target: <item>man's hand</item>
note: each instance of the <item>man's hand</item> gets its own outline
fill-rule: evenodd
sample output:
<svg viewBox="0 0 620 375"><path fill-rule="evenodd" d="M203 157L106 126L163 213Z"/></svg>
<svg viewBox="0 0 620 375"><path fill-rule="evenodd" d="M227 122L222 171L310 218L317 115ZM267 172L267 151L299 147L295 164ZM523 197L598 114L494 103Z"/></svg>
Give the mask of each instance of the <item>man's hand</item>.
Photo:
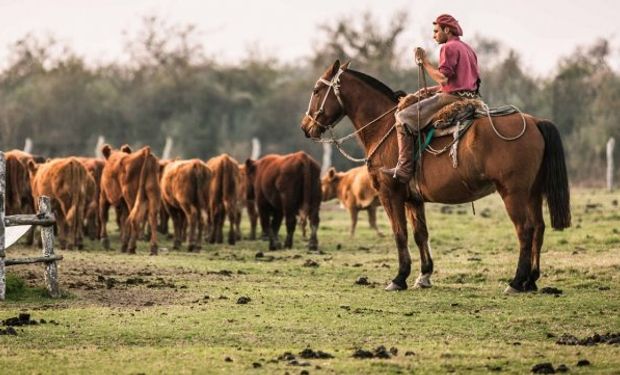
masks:
<svg viewBox="0 0 620 375"><path fill-rule="evenodd" d="M424 98L431 95L427 88L422 88L420 89L413 94L417 97L418 96Z"/></svg>
<svg viewBox="0 0 620 375"><path fill-rule="evenodd" d="M398 105L397 110L401 111L402 110L417 102L419 98L416 93L412 94L409 94L404 97L400 98Z"/></svg>
<svg viewBox="0 0 620 375"><path fill-rule="evenodd" d="M416 62L418 65L422 65L424 62L426 58L426 54L424 49L420 47L417 47L414 52Z"/></svg>

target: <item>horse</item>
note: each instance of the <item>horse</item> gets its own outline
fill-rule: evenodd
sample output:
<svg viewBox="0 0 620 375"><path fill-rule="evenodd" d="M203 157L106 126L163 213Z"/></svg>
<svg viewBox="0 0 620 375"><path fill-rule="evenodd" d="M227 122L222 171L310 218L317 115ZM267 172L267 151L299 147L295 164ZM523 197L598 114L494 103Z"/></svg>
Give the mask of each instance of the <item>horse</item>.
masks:
<svg viewBox="0 0 620 375"><path fill-rule="evenodd" d="M543 199L547 200L552 228L559 230L569 227L571 223L569 186L562 142L556 126L550 121L519 113L500 117L476 119L469 129L461 138L457 154L459 165L455 169L448 154L433 155L422 153L419 162L422 166L409 184L403 184L379 171L382 166L392 167L396 164L398 151L394 128L394 113L400 96L380 81L366 74L351 69L337 60L321 76L314 85L306 113L302 118L300 126L306 137L319 142L323 133L333 128L346 115L356 128L355 134L365 151L365 161L373 184L390 221L398 253L398 274L384 289L388 291L406 290L411 268L411 258L408 245L407 216L412 223L414 240L419 250L421 267L415 288L432 287L433 262L425 216L424 202L459 204L471 202L495 192L499 193L516 231L520 251L515 276L506 288L505 293L537 291L536 282L540 275L540 255L545 229L543 214ZM452 142L452 137L434 138L430 145L436 150ZM521 131L521 137L513 136Z"/></svg>

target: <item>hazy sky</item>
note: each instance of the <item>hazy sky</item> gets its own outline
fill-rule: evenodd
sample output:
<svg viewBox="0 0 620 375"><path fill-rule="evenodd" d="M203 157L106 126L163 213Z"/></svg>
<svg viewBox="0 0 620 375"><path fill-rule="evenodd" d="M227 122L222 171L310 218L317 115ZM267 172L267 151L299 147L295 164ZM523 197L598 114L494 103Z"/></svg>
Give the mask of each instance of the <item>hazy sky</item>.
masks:
<svg viewBox="0 0 620 375"><path fill-rule="evenodd" d="M441 13L449 13L459 20L464 31L463 40L479 35L498 39L519 52L526 67L539 74L548 74L559 58L571 53L577 46L590 44L598 37L611 38L613 50L612 67L620 69L619 32L620 0L535 0L488 1L477 0L455 1L357 0L317 0L309 1L287 0L182 0L0 0L0 66L6 66L8 45L29 32L39 36L52 35L92 63L120 60L124 58L124 31L134 34L141 24L141 18L146 15L156 15L172 23L191 23L196 25L206 53L220 60L230 62L246 55L249 48L255 48L286 61L292 61L312 55L312 44L323 37L317 33L317 25L334 20L345 15L354 17L366 11L373 13L385 24L397 10L407 9L411 15L409 26L402 40L407 47L432 46L432 20Z"/></svg>

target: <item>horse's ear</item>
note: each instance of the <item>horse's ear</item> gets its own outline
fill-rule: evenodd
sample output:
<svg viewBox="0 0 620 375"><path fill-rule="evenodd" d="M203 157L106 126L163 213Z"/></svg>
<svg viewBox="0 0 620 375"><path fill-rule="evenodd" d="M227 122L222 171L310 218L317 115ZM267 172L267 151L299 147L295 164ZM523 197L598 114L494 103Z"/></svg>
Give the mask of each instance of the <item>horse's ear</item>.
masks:
<svg viewBox="0 0 620 375"><path fill-rule="evenodd" d="M337 59L332 66L331 73L332 76L336 74L340 68L340 63L339 59Z"/></svg>
<svg viewBox="0 0 620 375"><path fill-rule="evenodd" d="M31 176L33 176L36 174L38 167L36 163L32 160L28 160L28 169Z"/></svg>
<svg viewBox="0 0 620 375"><path fill-rule="evenodd" d="M351 62L351 60L350 60L346 62L341 66L341 68L339 69L343 70L343 71L348 69Z"/></svg>
<svg viewBox="0 0 620 375"><path fill-rule="evenodd" d="M336 174L336 171L334 167L330 167L327 172L329 179L333 179Z"/></svg>
<svg viewBox="0 0 620 375"><path fill-rule="evenodd" d="M105 159L108 159L110 157L112 149L110 145L108 144L104 144L101 149L102 155L103 155Z"/></svg>

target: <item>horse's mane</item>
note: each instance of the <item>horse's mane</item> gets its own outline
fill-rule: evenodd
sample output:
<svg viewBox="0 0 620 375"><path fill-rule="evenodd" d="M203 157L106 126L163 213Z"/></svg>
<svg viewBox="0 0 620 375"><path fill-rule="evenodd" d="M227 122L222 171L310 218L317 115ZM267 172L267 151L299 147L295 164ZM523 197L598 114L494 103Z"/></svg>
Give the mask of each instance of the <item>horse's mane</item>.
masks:
<svg viewBox="0 0 620 375"><path fill-rule="evenodd" d="M363 81L384 94L389 97L392 101L397 102L400 98L406 94L402 91L394 91L385 84L377 79L371 76L361 72L351 69L345 70Z"/></svg>

